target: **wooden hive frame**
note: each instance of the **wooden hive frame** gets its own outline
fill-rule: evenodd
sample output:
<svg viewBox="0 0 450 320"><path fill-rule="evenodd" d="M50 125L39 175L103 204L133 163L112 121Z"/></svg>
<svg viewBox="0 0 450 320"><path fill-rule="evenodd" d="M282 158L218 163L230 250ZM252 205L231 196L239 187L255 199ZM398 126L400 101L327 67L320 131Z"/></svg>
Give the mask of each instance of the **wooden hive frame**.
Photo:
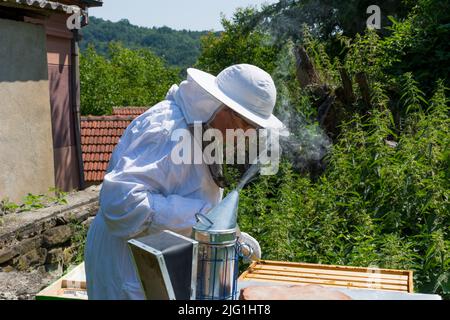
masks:
<svg viewBox="0 0 450 320"><path fill-rule="evenodd" d="M326 286L367 289L395 291L413 293L413 271L407 270L402 270L371 268L301 263L281 262L275 261L261 260L252 263L248 269L239 277L239 281L249 281L282 282L296 284L313 284Z"/></svg>

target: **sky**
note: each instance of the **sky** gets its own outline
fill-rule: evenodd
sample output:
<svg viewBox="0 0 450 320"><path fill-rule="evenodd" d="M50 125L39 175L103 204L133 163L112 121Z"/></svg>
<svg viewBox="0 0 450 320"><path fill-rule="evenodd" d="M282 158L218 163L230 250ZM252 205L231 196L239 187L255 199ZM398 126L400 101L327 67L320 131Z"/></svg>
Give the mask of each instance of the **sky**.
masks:
<svg viewBox="0 0 450 320"><path fill-rule="evenodd" d="M259 6L264 3L268 4L278 2L277 0L125 0L103 0L103 7L89 9L89 15L115 22L121 19L127 19L133 24L145 27L155 27L167 26L177 30L185 29L198 31L207 30L212 30L219 31L223 29L220 23L220 16L223 12L227 18L231 17L236 8L254 5Z"/></svg>

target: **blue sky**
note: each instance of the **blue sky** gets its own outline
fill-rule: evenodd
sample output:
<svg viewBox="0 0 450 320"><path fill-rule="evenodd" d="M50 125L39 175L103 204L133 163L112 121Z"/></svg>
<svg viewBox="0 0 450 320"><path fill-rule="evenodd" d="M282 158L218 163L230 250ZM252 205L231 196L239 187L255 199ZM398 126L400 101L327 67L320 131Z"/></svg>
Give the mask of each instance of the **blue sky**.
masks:
<svg viewBox="0 0 450 320"><path fill-rule="evenodd" d="M222 30L220 22L220 14L224 13L227 17L231 17L236 8L252 5L260 6L265 3L274 3L278 0L129 0L125 1L121 0L104 0L103 7L89 9L89 15L115 21L126 18L133 24L148 27L159 27L165 25L174 29L207 30Z"/></svg>

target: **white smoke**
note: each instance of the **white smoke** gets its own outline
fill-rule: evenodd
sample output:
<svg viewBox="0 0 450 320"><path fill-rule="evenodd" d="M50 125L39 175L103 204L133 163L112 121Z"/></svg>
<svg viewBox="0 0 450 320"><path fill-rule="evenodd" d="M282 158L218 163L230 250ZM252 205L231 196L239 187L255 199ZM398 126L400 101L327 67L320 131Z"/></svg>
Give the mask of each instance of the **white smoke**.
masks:
<svg viewBox="0 0 450 320"><path fill-rule="evenodd" d="M286 125L290 132L289 137L281 137L280 140L283 154L292 162L295 168L308 170L312 167L320 166L322 161L329 150L331 145L331 140L325 133L314 118L308 116L308 109L312 107L306 102L300 103L293 98L289 86L292 85L299 85L295 77L296 60L294 52L295 46L292 41L288 41L284 46L280 52L275 70L273 76L278 92L278 99L276 109L276 114L280 119Z"/></svg>

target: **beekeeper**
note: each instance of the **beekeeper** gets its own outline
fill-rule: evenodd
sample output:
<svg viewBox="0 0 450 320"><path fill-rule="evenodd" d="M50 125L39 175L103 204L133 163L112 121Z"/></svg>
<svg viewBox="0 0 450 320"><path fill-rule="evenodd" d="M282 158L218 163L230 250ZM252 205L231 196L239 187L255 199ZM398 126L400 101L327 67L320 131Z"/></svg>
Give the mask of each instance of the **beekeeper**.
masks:
<svg viewBox="0 0 450 320"><path fill-rule="evenodd" d="M208 123L210 127L216 128L223 132L227 129L269 128L276 129L281 128L282 124L272 113L276 100L276 88L270 75L256 66L240 64L225 69L216 77L196 69L188 69L188 79L182 82L179 87L175 85L170 89L165 100L154 106L133 121L125 131L114 151L101 188L99 200L100 206L98 213L89 230L85 250L85 264L89 299L144 299L144 294L141 288L127 243L129 239L149 230L167 229L189 236L194 225L196 213L206 213L221 200L222 194L217 178L208 164L174 164L171 159L171 152L178 142L170 138L175 129L188 129L196 122ZM253 245L256 256L260 255L259 244L248 235L242 232L241 238Z"/></svg>

